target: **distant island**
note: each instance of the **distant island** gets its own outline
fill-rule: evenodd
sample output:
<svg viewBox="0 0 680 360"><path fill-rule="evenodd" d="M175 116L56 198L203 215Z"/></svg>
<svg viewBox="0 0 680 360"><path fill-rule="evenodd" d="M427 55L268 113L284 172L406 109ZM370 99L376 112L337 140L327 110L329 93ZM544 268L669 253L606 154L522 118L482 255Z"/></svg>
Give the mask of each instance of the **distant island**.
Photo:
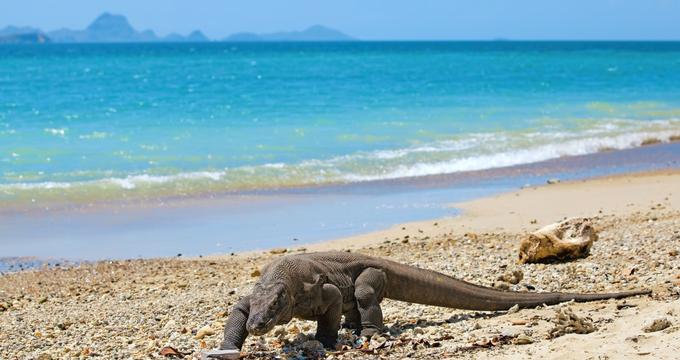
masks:
<svg viewBox="0 0 680 360"><path fill-rule="evenodd" d="M325 41L350 41L357 40L337 30L319 25L314 25L302 31L280 32L265 34L258 34L245 32L233 34L222 41L242 41Z"/></svg>
<svg viewBox="0 0 680 360"><path fill-rule="evenodd" d="M142 42L205 42L211 40L200 31L196 30L185 36L180 34L174 33L161 37L151 30L137 31L129 22L125 16L107 13L103 13L99 16L86 28L82 30L62 29L48 32L44 32L38 28L9 26L0 30L0 44L19 44L60 43L119 43ZM319 25L314 25L302 31L281 32L265 34L259 34L244 32L234 34L222 40L227 42L266 41L351 41L355 39L337 30Z"/></svg>

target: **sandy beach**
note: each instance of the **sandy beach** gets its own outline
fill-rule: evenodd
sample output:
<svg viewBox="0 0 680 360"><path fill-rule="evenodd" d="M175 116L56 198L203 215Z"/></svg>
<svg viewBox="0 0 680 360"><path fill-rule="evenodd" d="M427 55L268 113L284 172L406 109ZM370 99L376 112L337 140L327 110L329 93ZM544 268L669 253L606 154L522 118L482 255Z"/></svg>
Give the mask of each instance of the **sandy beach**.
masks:
<svg viewBox="0 0 680 360"><path fill-rule="evenodd" d="M254 285L261 267L274 258L290 253L333 249L359 252L441 272L478 284L518 291L606 292L644 288L654 290L651 296L577 304L569 303L513 312L474 312L384 301L386 333L363 342L350 332L342 330L338 351L326 351L323 356L334 359L471 358L615 359L624 358L676 359L680 346L680 171L641 173L531 187L452 206L462 209L461 216L398 225L383 231L296 248L224 256L99 262L77 266L12 273L0 276L0 359L120 358L162 358L171 346L178 357L199 358L201 351L215 348L222 339L222 328L231 306ZM530 231L568 217L591 217L599 235L588 257L564 263L519 265L517 261L519 241ZM315 323L295 320L263 337L249 337L242 351L244 358L296 358L310 352L309 339L314 335ZM568 333L575 329L586 333Z"/></svg>

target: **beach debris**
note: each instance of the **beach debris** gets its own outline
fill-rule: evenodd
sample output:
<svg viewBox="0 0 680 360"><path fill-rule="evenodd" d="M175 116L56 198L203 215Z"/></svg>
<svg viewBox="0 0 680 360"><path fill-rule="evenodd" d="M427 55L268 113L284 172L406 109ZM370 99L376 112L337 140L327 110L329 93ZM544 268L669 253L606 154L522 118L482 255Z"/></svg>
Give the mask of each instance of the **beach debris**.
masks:
<svg viewBox="0 0 680 360"><path fill-rule="evenodd" d="M556 178L551 178L546 181L546 183L552 185L552 184L556 184L560 183L560 179Z"/></svg>
<svg viewBox="0 0 680 360"><path fill-rule="evenodd" d="M564 307L556 309L555 317L553 321L556 325L548 332L548 338L555 338L563 335L572 333L583 334L587 334L596 331L597 329L590 317L581 317L577 315L568 307Z"/></svg>
<svg viewBox="0 0 680 360"><path fill-rule="evenodd" d="M170 357L183 357L189 354L186 354L170 346L166 346L161 349L159 353L161 356Z"/></svg>
<svg viewBox="0 0 680 360"><path fill-rule="evenodd" d="M204 338L204 337L213 335L216 333L215 332L211 327L206 325L207 326L205 326L198 330L195 336L195 339L199 340Z"/></svg>
<svg viewBox="0 0 680 360"><path fill-rule="evenodd" d="M259 277L261 275L261 271L258 269L254 269L251 273L251 277Z"/></svg>
<svg viewBox="0 0 680 360"><path fill-rule="evenodd" d="M512 339L512 337L501 335L497 335L490 338L484 337L482 339L475 341L472 345L473 349L475 347L480 348L478 347L488 348L505 344L509 343Z"/></svg>
<svg viewBox="0 0 680 360"><path fill-rule="evenodd" d="M666 318L660 318L650 321L643 326L643 331L647 333L660 331L665 329L671 326L671 322Z"/></svg>
<svg viewBox="0 0 680 360"><path fill-rule="evenodd" d="M270 252L272 254L283 254L287 252L287 249L285 248L273 248L275 249L271 249Z"/></svg>
<svg viewBox="0 0 680 360"><path fill-rule="evenodd" d="M598 236L591 224L590 218L572 218L546 226L527 236L521 241L519 255L519 263L529 263L546 262L552 260L563 260L579 258L587 256L591 247L593 242L597 240Z"/></svg>

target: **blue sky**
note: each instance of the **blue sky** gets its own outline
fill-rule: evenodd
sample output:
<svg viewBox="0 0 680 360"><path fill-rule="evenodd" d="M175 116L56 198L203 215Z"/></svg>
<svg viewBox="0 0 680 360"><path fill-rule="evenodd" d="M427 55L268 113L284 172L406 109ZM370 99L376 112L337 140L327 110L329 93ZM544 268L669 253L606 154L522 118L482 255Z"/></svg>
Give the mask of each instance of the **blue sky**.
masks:
<svg viewBox="0 0 680 360"><path fill-rule="evenodd" d="M460 39L464 40L504 38L511 39L671 39L680 40L680 1L672 0L422 0L384 0L144 0L0 0L0 28L9 25L33 25L49 31L62 27L83 28L104 10L125 15L136 29L151 29L163 35L172 32L187 33L197 28L213 38L220 38L239 31L266 32L301 29L314 24L322 24L336 28L361 39L413 40L418 39Z"/></svg>

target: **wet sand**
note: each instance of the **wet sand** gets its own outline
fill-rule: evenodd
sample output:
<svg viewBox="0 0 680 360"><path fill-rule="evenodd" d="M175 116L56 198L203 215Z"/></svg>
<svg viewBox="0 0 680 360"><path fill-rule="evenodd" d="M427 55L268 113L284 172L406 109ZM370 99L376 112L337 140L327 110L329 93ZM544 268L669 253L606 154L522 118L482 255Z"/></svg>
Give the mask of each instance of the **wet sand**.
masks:
<svg viewBox="0 0 680 360"><path fill-rule="evenodd" d="M342 350L324 353L327 358L532 358L676 358L680 344L680 170L632 174L534 187L455 205L463 210L463 216L400 225L381 232L285 250L246 253L233 256L212 256L208 258L110 261L71 267L5 274L0 279L0 358L161 358L160 351L168 345L186 354L186 358L197 358L201 350L217 347L230 306L257 281L257 270L277 256L305 251L336 249L356 251L438 271L482 285L525 291L599 292L647 288L654 290L652 296L578 304L566 304L523 310L515 313L462 311L388 301L384 302L386 334L364 343L346 330L341 333ZM517 245L526 232L568 216L591 216L600 236L587 258L564 263L517 265ZM247 358L296 357L309 350L315 324L296 320L262 337L249 337L242 354ZM653 320L668 320L669 326L651 333L644 330ZM503 275L522 272L522 280L515 284L499 280ZM561 334L575 328L591 329L589 334ZM574 315L559 322L560 316Z"/></svg>

